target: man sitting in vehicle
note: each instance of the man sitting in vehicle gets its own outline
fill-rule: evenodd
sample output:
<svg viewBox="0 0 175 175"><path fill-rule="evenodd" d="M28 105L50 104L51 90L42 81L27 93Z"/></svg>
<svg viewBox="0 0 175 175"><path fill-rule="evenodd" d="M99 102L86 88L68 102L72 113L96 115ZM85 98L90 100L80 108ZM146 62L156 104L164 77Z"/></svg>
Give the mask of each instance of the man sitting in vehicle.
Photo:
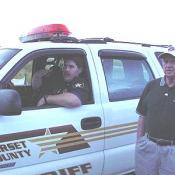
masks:
<svg viewBox="0 0 175 175"><path fill-rule="evenodd" d="M63 88L57 90L57 92L53 95L47 94L49 95L45 95L37 102L37 106L45 105L46 104L63 106L64 107L69 107L69 108L73 107L77 107L87 103L88 102L89 94L89 88L87 84L83 78L81 76L83 69L82 61L77 58L65 58L64 61L63 72L62 70L64 82Z"/></svg>

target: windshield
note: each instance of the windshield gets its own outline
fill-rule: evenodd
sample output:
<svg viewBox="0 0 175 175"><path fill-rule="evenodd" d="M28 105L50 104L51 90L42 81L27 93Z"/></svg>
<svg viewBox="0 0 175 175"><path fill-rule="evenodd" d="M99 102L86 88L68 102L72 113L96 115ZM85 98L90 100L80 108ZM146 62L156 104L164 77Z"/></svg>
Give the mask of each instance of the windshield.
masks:
<svg viewBox="0 0 175 175"><path fill-rule="evenodd" d="M0 69L14 56L21 50L19 49L8 49L10 48L6 49L8 48L2 48L4 49L0 49Z"/></svg>

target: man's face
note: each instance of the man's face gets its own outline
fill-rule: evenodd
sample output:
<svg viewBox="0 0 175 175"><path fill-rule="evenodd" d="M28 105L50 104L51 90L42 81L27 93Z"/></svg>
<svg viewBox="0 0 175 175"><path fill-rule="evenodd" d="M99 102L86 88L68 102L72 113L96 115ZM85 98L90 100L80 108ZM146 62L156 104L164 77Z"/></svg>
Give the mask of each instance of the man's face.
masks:
<svg viewBox="0 0 175 175"><path fill-rule="evenodd" d="M173 56L168 55L163 59L162 63L163 65L163 69L166 77L171 78L175 78L175 58L171 57Z"/></svg>
<svg viewBox="0 0 175 175"><path fill-rule="evenodd" d="M81 68L79 68L73 60L66 60L64 63L63 72L63 76L65 81L67 82L71 82L74 78L78 77L81 72Z"/></svg>

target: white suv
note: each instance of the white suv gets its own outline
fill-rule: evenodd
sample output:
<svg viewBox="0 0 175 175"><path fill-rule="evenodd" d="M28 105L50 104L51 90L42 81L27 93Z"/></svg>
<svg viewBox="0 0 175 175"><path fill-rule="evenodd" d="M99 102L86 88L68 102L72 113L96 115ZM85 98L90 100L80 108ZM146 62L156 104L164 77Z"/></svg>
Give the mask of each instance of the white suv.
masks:
<svg viewBox="0 0 175 175"><path fill-rule="evenodd" d="M20 45L10 48L0 48L0 84L2 88L0 91L0 125L0 175L77 175L81 174L94 175L128 174L134 171L134 151L136 138L137 122L138 117L135 111L139 98L146 83L156 78L163 76L163 71L155 55L155 50L162 52L166 46L156 46L137 43L118 42L107 38L77 40L71 37L63 35L55 35L55 32L51 31L54 35L50 35L49 31L52 27L45 29L43 38L42 31L30 34L28 41L26 37ZM57 71L53 78L49 75L33 81L34 73L40 70L51 72L51 70L59 70L62 64L63 58L74 55L81 57L86 70L84 75L88 81L91 88L90 101L86 104L76 108L68 108L52 105L47 105L40 107L36 107L35 98L36 94L41 92L41 86L52 88L55 82L59 82L59 76Z"/></svg>

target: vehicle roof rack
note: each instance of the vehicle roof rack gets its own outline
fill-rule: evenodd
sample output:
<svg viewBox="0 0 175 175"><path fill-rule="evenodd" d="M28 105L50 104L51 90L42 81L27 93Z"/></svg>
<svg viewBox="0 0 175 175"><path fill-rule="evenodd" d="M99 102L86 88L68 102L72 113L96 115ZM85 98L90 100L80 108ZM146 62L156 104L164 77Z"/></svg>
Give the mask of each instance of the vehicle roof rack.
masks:
<svg viewBox="0 0 175 175"><path fill-rule="evenodd" d="M173 45L164 45L152 44L137 42L119 41L117 41L113 39L108 37L100 38L91 38L77 39L77 38L65 35L55 34L50 36L50 35L46 33L44 34L37 34L36 36L34 35L25 36L20 38L21 42L25 43L26 42L32 42L45 41L49 41L57 43L80 43L93 44L97 44L114 43L118 43L131 44L140 45L144 47L149 47L154 46L158 47L167 48L171 47Z"/></svg>
<svg viewBox="0 0 175 175"><path fill-rule="evenodd" d="M152 44L137 42L133 42L119 41L113 41L116 43L121 43L132 44L136 44L141 45L145 47L152 47L150 46L162 47L167 48L171 46L172 45L168 45L160 44L161 45L157 44Z"/></svg>
<svg viewBox="0 0 175 175"><path fill-rule="evenodd" d="M111 38L107 37L103 38L90 38L82 39L78 42L85 43L95 43L93 44L100 43L108 43L106 42L118 43L133 44L142 45L144 47L149 47L153 46L167 48L173 45L166 45L152 44L137 42L133 42L121 41L117 41Z"/></svg>
<svg viewBox="0 0 175 175"><path fill-rule="evenodd" d="M80 39L80 41L78 42L83 43L89 43L93 44L94 42L94 44L103 43L101 44L109 42L114 42L114 40L110 38L106 37L104 38L90 38Z"/></svg>

